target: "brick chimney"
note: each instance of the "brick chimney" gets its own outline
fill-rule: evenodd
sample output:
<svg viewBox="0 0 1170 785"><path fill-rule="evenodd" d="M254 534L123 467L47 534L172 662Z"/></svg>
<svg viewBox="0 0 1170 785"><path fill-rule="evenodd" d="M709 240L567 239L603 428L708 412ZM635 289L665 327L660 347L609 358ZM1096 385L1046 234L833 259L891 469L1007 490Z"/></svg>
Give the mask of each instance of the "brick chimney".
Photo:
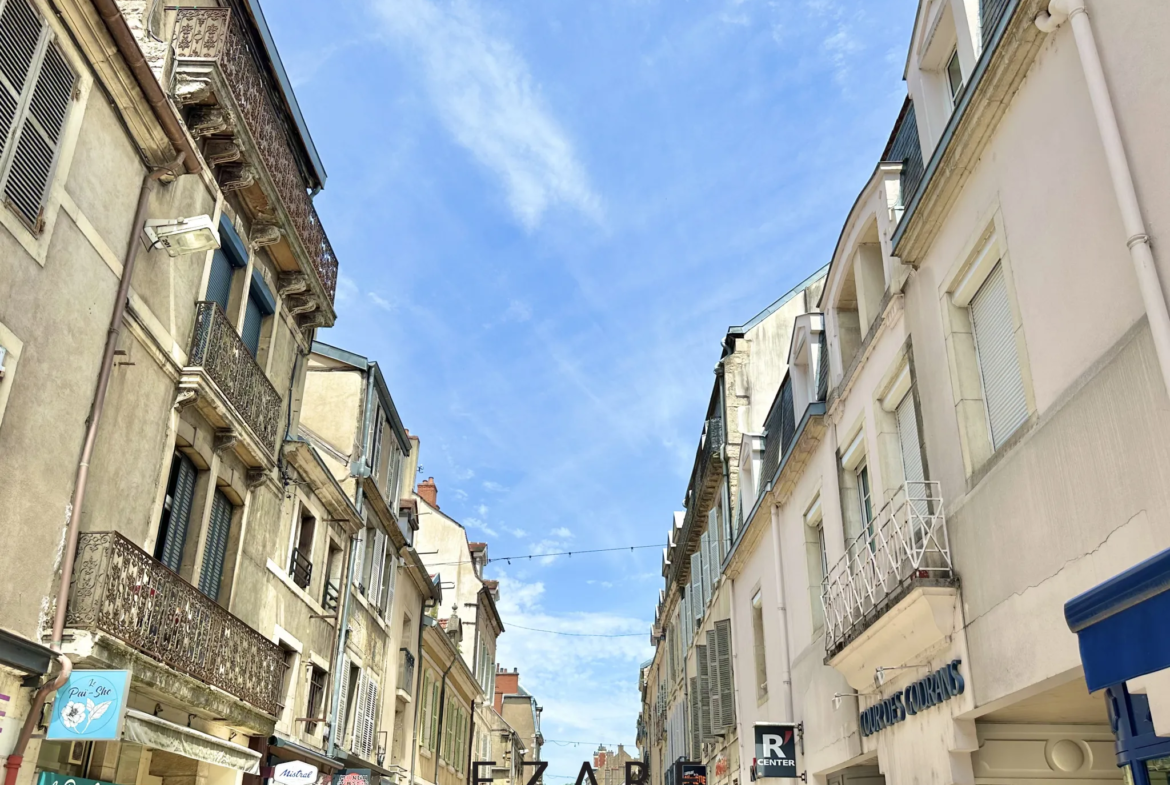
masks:
<svg viewBox="0 0 1170 785"><path fill-rule="evenodd" d="M495 692L494 707L497 712L502 712L503 695L511 695L519 693L519 673L517 668L510 672L505 668L498 667L495 678Z"/></svg>
<svg viewBox="0 0 1170 785"><path fill-rule="evenodd" d="M418 495L432 507L439 509L437 502L437 488L433 477L429 477L428 479L418 484L417 491Z"/></svg>

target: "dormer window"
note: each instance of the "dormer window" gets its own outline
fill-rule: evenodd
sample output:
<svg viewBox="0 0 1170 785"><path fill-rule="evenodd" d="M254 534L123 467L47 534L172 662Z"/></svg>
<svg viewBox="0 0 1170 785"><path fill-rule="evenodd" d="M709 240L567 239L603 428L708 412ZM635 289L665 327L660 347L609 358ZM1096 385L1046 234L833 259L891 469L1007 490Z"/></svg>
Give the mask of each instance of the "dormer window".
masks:
<svg viewBox="0 0 1170 785"><path fill-rule="evenodd" d="M952 53L947 63L945 72L952 108L954 108L957 104L963 88L963 82L961 69L957 47Z"/></svg>

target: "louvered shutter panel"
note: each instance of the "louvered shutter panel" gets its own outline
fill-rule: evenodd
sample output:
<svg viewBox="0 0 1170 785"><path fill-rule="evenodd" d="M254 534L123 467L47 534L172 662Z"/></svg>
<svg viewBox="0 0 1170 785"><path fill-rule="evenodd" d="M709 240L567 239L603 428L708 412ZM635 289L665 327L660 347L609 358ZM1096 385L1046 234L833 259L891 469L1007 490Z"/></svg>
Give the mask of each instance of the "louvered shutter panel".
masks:
<svg viewBox="0 0 1170 785"><path fill-rule="evenodd" d="M347 726L346 719L348 703L350 664L348 658L343 657L342 664L342 678L340 692L340 703L339 707L340 715L337 719L337 727L333 736L337 744L344 746L344 740Z"/></svg>
<svg viewBox="0 0 1170 785"><path fill-rule="evenodd" d="M690 555L691 579L691 585L689 594L692 598L691 609L691 621L702 616L702 604L701 600L702 592L702 580L701 576L702 564L700 552L698 551Z"/></svg>
<svg viewBox="0 0 1170 785"><path fill-rule="evenodd" d="M700 698L700 737L703 742L713 735L711 726L710 679L706 646L700 644L695 646L699 694Z"/></svg>
<svg viewBox="0 0 1170 785"><path fill-rule="evenodd" d="M375 601L379 594L381 582L382 563L384 558L385 536L380 530L374 529L373 534L373 552L369 583L367 587L367 597Z"/></svg>
<svg viewBox="0 0 1170 785"><path fill-rule="evenodd" d="M355 703L353 727L349 748L356 754L360 754L365 728L365 694L368 684L364 671L359 671L359 678Z"/></svg>
<svg viewBox="0 0 1170 785"><path fill-rule="evenodd" d="M253 357L257 356L264 313L262 309L262 305L256 296L250 292L247 301L244 323L241 338Z"/></svg>
<svg viewBox="0 0 1170 785"><path fill-rule="evenodd" d="M907 482L917 483L925 480L925 476L921 450L914 402L912 393L908 393L896 409L896 419L905 478Z"/></svg>
<svg viewBox="0 0 1170 785"><path fill-rule="evenodd" d="M176 453L175 458L178 463L175 485L170 502L170 509L159 561L176 573L180 570L190 514L192 506L197 475L197 470L190 458L180 453Z"/></svg>
<svg viewBox="0 0 1170 785"><path fill-rule="evenodd" d="M207 286L206 299L217 303L226 315L228 310L234 269L225 250L219 249L214 252Z"/></svg>
<svg viewBox="0 0 1170 785"><path fill-rule="evenodd" d="M429 693L430 691L430 675L429 671L424 671L422 687L419 698L422 702L421 742L424 747L429 747L428 743L430 719Z"/></svg>
<svg viewBox="0 0 1170 785"><path fill-rule="evenodd" d="M691 756L693 760L699 760L701 756L701 725L702 727L700 693L698 677L690 677L691 730L690 734L691 742Z"/></svg>
<svg viewBox="0 0 1170 785"><path fill-rule="evenodd" d="M379 689L377 684L371 680L367 687L366 727L363 742L364 755L368 757L373 751L376 734L376 725L378 710L378 695Z"/></svg>
<svg viewBox="0 0 1170 785"><path fill-rule="evenodd" d="M735 723L735 703L732 655L731 621L726 619L715 622L716 659L719 676L721 715L721 725L725 728L732 728Z"/></svg>
<svg viewBox="0 0 1170 785"><path fill-rule="evenodd" d="M233 505L221 491L215 490L207 535L205 539L204 553L199 582L199 590L215 601L218 598L230 533Z"/></svg>
<svg viewBox="0 0 1170 785"><path fill-rule="evenodd" d="M1001 265L997 265L972 299L970 311L985 401L994 449L998 449L1006 440L1028 417L1027 404L1016 344L1012 315L1005 277Z"/></svg>
<svg viewBox="0 0 1170 785"><path fill-rule="evenodd" d="M52 41L50 31L27 0L8 0L0 17L0 61L5 65L0 70L6 82L0 92L0 142L3 146L0 171L4 171L4 197L9 206L31 227L40 231L42 211L76 77L58 46Z"/></svg>
<svg viewBox="0 0 1170 785"><path fill-rule="evenodd" d="M430 749L434 752L441 741L438 724L439 704L440 689L438 680L432 682L431 718Z"/></svg>
<svg viewBox="0 0 1170 785"><path fill-rule="evenodd" d="M714 629L706 631L706 646L708 681L708 690L710 697L710 724L712 735L718 734L723 730L722 723L722 718L720 673L717 666L717 654L715 634Z"/></svg>
<svg viewBox="0 0 1170 785"><path fill-rule="evenodd" d="M713 587L711 566L712 562L710 534L710 530L703 532L701 539L701 551L703 570L702 569L703 587L703 604L705 608L709 603Z"/></svg>

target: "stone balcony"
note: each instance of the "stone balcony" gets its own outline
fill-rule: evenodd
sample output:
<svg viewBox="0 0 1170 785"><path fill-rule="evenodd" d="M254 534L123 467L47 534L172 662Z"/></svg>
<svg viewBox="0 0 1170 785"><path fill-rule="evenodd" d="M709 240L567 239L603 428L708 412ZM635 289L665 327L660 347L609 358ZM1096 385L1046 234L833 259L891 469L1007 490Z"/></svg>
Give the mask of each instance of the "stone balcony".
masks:
<svg viewBox="0 0 1170 785"><path fill-rule="evenodd" d="M279 715L285 664L281 648L243 622L117 532L87 532L81 534L70 593L66 625L72 632L85 631L97 637L107 635L152 661L219 690L269 716ZM135 670L135 680L164 685L165 692L190 691L198 687L189 683L178 685L174 679Z"/></svg>
<svg viewBox="0 0 1170 785"><path fill-rule="evenodd" d="M170 94L184 112L189 130L198 141L223 190L238 192L251 217L251 245L264 246L282 273L281 294L303 329L334 324L333 302L337 281L337 260L310 196L278 105L258 63L263 61L228 8L196 8L178 10L173 40L174 60Z"/></svg>
<svg viewBox="0 0 1170 785"><path fill-rule="evenodd" d="M179 381L179 406L196 405L204 416L217 430L217 449L234 448L248 466L266 471L275 465L275 452L282 408L281 396L261 369L224 313L216 302L198 302L188 359Z"/></svg>

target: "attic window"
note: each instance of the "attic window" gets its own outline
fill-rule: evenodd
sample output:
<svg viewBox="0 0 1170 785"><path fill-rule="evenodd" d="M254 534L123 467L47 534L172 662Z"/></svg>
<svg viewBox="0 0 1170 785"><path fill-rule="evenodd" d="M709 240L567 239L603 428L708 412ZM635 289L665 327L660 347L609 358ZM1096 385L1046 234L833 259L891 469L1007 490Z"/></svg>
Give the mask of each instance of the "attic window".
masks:
<svg viewBox="0 0 1170 785"><path fill-rule="evenodd" d="M952 108L957 105L963 86L963 82L961 68L957 48L952 53L947 63L945 72Z"/></svg>

